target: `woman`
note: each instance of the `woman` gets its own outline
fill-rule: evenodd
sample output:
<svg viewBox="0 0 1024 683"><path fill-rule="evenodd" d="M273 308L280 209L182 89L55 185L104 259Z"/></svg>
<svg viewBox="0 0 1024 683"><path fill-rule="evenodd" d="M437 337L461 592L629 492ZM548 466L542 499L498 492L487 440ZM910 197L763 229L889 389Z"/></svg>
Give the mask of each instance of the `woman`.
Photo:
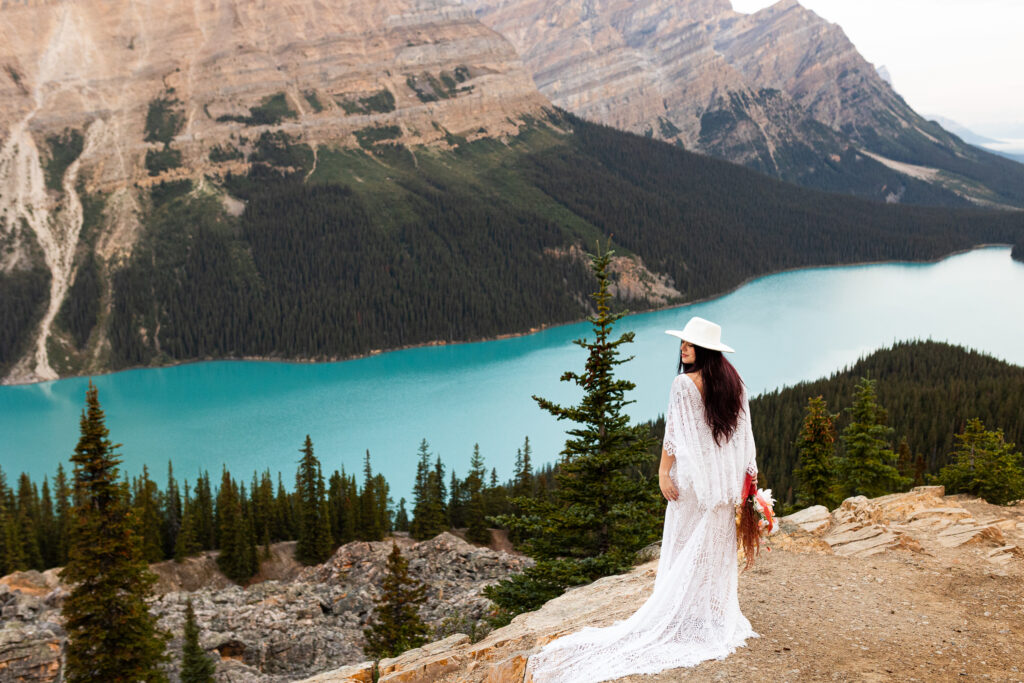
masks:
<svg viewBox="0 0 1024 683"><path fill-rule="evenodd" d="M756 634L740 610L737 593L738 576L735 507L743 498L747 474L756 477L755 451L746 393L737 371L721 354L734 350L722 343L720 326L694 316L681 331L666 331L681 340L679 372L671 387L659 474L660 489L668 502L660 558L653 593L633 616L605 628L587 628L550 643L528 661L528 671L535 683L561 682L594 683L633 674L654 673L673 668L691 666L708 659L725 657ZM744 520L756 535L756 524L745 505ZM756 550L756 536L743 539L746 551Z"/></svg>

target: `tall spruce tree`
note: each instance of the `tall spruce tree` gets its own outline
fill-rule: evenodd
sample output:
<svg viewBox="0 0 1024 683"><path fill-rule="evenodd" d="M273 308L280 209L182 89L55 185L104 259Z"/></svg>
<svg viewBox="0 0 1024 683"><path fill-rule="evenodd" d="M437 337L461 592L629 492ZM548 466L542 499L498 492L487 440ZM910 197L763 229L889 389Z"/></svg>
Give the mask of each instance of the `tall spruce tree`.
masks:
<svg viewBox="0 0 1024 683"><path fill-rule="evenodd" d="M181 683L213 683L216 666L212 658L206 655L199 643L199 629L191 598L188 598L186 605L185 621L183 631L183 648L180 677Z"/></svg>
<svg viewBox="0 0 1024 683"><path fill-rule="evenodd" d="M630 331L612 340L613 326L625 314L612 312L607 271L612 251L599 252L591 257L592 269L598 281L598 291L592 294L597 312L589 317L595 339L578 339L574 342L589 353L582 373L567 371L560 378L583 389L583 398L578 405L562 406L534 395L539 405L558 419L573 422L559 462L556 491L550 501L523 498L515 499L523 513L499 517L498 523L525 536L524 551L538 561L535 566L485 590L487 595L509 614L535 608L570 585L591 581L601 576L624 571L630 566L636 551L656 538L660 526L655 510L659 508L654 489L640 472L652 458L654 443L647 425L631 425L623 409L632 402L625 399L626 392L635 388L634 383L615 377L615 368L631 359L619 357L621 346L634 340Z"/></svg>
<svg viewBox="0 0 1024 683"><path fill-rule="evenodd" d="M849 410L851 421L843 431L841 438L844 449L838 463L840 484L846 496L862 495L872 498L901 490L909 484L909 479L901 477L896 467L897 457L891 447L892 428L887 425L887 413L877 400L875 381L862 377L854 391L854 401Z"/></svg>
<svg viewBox="0 0 1024 683"><path fill-rule="evenodd" d="M162 523L163 527L162 532L164 547L164 557L173 557L175 553L176 540L180 530L183 512L183 504L179 487L174 475L170 459L168 465L168 482L164 500L163 516Z"/></svg>
<svg viewBox="0 0 1024 683"><path fill-rule="evenodd" d="M137 524L137 532L142 540L143 554L146 561L150 563L158 562L164 559L163 524L161 509L160 493L156 483L151 480L148 475L148 467L143 464L143 473L135 482L134 514Z"/></svg>
<svg viewBox="0 0 1024 683"><path fill-rule="evenodd" d="M838 416L829 412L826 402L822 396L809 397L801 430L796 442L798 454L798 463L795 475L798 482L797 497L797 506L802 507L822 505L830 509L837 503L837 486L835 466L836 431L835 420Z"/></svg>
<svg viewBox="0 0 1024 683"><path fill-rule="evenodd" d="M70 541L70 532L72 521L71 507L72 503L72 491L62 464L59 463L54 486L56 513L57 556L55 566L62 566L67 563Z"/></svg>
<svg viewBox="0 0 1024 683"><path fill-rule="evenodd" d="M967 423L963 431L956 436L956 446L953 452L954 462L942 468L937 479L951 493L969 493L980 497L993 504L1008 505L1024 498L1024 458L1020 452L1015 452L1013 443L1006 443L1002 430L988 431L980 418L972 418Z"/></svg>
<svg viewBox="0 0 1024 683"><path fill-rule="evenodd" d="M379 514L377 497L378 493L376 482L371 467L369 450L365 451L363 487L359 498L361 527L357 532L358 537L363 540L372 541L378 541L383 538L384 530L382 521Z"/></svg>
<svg viewBox="0 0 1024 683"><path fill-rule="evenodd" d="M41 550L39 534L39 512L37 508L37 493L34 486L27 474L23 473L19 477L17 497L17 522L22 545L22 551L27 568L39 570L45 569Z"/></svg>
<svg viewBox="0 0 1024 683"><path fill-rule="evenodd" d="M490 542L490 533L486 521L487 512L484 495L484 478L486 474L483 457L481 456L478 444L474 444L474 448L470 464L470 470L464 482L466 491L467 505L466 515L467 529L466 536L469 541L481 544L486 544Z"/></svg>
<svg viewBox="0 0 1024 683"><path fill-rule="evenodd" d="M243 583L258 571L258 561L250 518L246 513L246 502L244 498L244 487L237 486L226 467L222 470L222 480L217 495L216 517L219 548L217 563L223 573L230 579L238 583Z"/></svg>
<svg viewBox="0 0 1024 683"><path fill-rule="evenodd" d="M325 491L325 487L320 464L314 454L312 442L308 434L300 451L302 453L296 474L296 491L298 506L298 535L295 556L298 561L308 565L324 562L331 554L332 544Z"/></svg>
<svg viewBox="0 0 1024 683"><path fill-rule="evenodd" d="M17 511L13 496L6 483L6 477L0 468L0 571L5 575L12 572L27 569L20 529L17 518Z"/></svg>
<svg viewBox="0 0 1024 683"><path fill-rule="evenodd" d="M62 571L62 580L73 585L62 606L67 634L65 680L69 683L165 681L166 677L158 666L165 660L166 634L158 631L156 619L149 611L145 600L157 578L149 570L142 556L140 540L134 531L127 491L117 480L120 461L109 438L96 387L90 381L86 396L87 408L80 417L81 435L72 457L76 495L68 563Z"/></svg>
<svg viewBox="0 0 1024 683"><path fill-rule="evenodd" d="M363 631L367 642L364 649L366 656L375 659L395 656L406 650L418 647L427 642L429 630L418 614L417 606L426 600L426 588L408 574L408 563L402 555L396 543L393 547L387 561L387 572L383 580L381 595L375 601L375 608L368 628Z"/></svg>
<svg viewBox="0 0 1024 683"><path fill-rule="evenodd" d="M438 456L436 466L431 468L428 442L423 438L418 450L417 469L413 492L414 496L413 518L410 524L410 536L418 541L432 538L448 528L445 510L445 496L443 476L443 467Z"/></svg>
<svg viewBox="0 0 1024 683"><path fill-rule="evenodd" d="M41 495L39 509L39 519L38 534L41 552L43 557L43 566L47 568L57 566L58 542L58 528L54 512L54 508L47 479L44 477L41 489Z"/></svg>
<svg viewBox="0 0 1024 683"><path fill-rule="evenodd" d="M398 509L395 516L394 529L401 532L408 532L410 523L407 510L406 509L406 501L404 497L401 497L399 503Z"/></svg>

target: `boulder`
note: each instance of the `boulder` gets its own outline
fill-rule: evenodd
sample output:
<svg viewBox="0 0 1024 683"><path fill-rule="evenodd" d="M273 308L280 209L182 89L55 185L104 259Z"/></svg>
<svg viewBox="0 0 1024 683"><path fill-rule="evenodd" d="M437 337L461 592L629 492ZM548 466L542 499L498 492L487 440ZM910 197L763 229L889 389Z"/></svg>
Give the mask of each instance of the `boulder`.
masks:
<svg viewBox="0 0 1024 683"><path fill-rule="evenodd" d="M828 530L832 523L832 518L828 509L822 505L816 505L804 509L790 515L780 518L780 524L792 524L804 531L811 533L823 533Z"/></svg>

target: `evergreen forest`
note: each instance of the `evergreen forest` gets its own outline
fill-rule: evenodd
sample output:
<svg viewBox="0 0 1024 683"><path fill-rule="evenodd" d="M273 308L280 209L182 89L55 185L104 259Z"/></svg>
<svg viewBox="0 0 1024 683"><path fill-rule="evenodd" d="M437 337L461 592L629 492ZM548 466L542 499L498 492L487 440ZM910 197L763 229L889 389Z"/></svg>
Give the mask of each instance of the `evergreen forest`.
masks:
<svg viewBox="0 0 1024 683"><path fill-rule="evenodd" d="M71 287L56 324L79 349L109 336L110 350L100 361L110 369L161 364L178 360L232 357L334 359L434 341L473 340L584 318L595 281L575 246L609 238L620 256L639 256L650 271L667 274L681 295L670 303L703 298L735 287L752 277L787 268L884 260L929 260L982 243L1016 244L1024 235L1024 214L976 209L883 204L851 196L799 188L735 165L553 111L508 140L449 138L450 150L403 147L381 131L364 131L359 149L310 148L302 139L266 132L253 143L247 175L157 184L143 199L143 232L126 263L101 263L84 248L77 257L80 282ZM4 275L0 287L0 373L21 355L46 304L47 274L41 269ZM221 200L224 193L246 203L240 216L229 215ZM83 198L101 216L102 196ZM60 372L80 372L73 359ZM97 300L110 301L109 316ZM633 309L651 305L632 300Z"/></svg>
<svg viewBox="0 0 1024 683"><path fill-rule="evenodd" d="M978 418L990 429L1002 429L1007 442L1024 444L1024 369L973 350L933 341L898 342L891 347L873 353L829 377L769 392L753 398L750 404L761 478L774 489L777 498L787 503L795 502L793 473L798 463L797 441L807 400L821 395L829 411L838 415L834 426L841 433L852 420L849 412L861 377L875 380L878 404L884 411L884 423L893 430L887 445L898 454L902 449L910 465L905 468L916 484L929 483L928 475L938 475L942 467L951 464L956 442L955 435L962 433L972 419Z"/></svg>

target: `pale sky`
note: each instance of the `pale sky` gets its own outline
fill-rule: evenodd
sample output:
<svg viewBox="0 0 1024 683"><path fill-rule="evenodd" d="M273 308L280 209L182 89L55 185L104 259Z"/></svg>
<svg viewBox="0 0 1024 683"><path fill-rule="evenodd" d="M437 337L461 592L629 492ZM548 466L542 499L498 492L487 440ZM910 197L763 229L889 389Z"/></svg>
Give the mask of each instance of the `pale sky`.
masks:
<svg viewBox="0 0 1024 683"><path fill-rule="evenodd" d="M994 137L1024 139L1024 0L800 0L801 4L830 22L839 24L864 57L876 67L883 65L888 69L895 88L919 114L943 116L956 121L977 133ZM767 0L732 0L734 9L747 14L775 3Z"/></svg>

